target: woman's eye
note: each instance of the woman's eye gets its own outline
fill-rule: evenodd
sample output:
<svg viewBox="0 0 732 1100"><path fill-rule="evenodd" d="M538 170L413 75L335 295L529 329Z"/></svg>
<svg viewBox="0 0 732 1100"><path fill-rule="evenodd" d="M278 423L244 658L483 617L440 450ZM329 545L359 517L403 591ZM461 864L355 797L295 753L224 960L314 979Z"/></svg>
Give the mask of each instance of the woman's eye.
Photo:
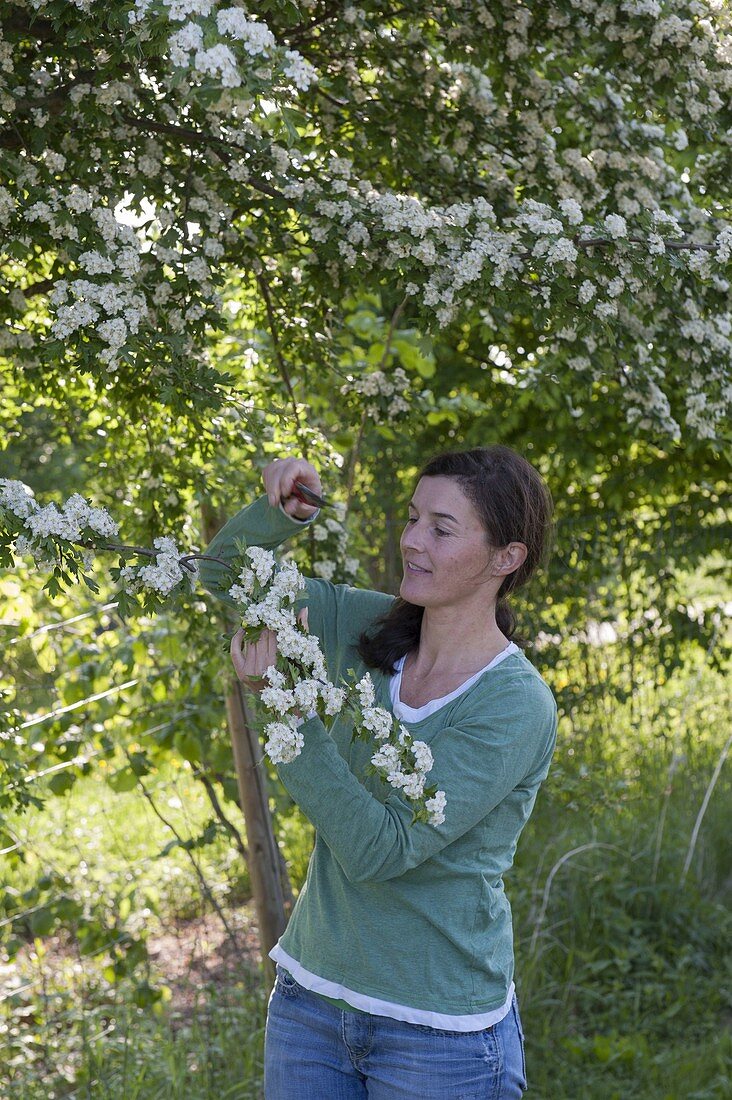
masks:
<svg viewBox="0 0 732 1100"><path fill-rule="evenodd" d="M451 533L438 527L435 527L434 530L437 536L446 537ZM409 516L406 520L407 524L413 524L418 522L418 517Z"/></svg>

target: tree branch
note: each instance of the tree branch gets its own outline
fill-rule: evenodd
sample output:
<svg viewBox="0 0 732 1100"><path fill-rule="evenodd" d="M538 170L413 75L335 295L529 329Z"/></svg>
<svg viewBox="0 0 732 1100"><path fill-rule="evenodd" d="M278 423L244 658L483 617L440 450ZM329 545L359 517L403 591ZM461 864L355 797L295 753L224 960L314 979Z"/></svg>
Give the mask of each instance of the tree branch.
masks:
<svg viewBox="0 0 732 1100"><path fill-rule="evenodd" d="M231 820L225 815L212 782L201 768L194 767L194 776L203 784L212 807L216 816L234 841L237 848L244 861L248 866L249 856L246 846L240 833Z"/></svg>
<svg viewBox="0 0 732 1100"><path fill-rule="evenodd" d="M702 244L687 240L678 241L663 238L666 249L677 250L694 250L713 251L715 247L714 243ZM573 243L579 248L587 248L617 243L614 238L604 237L597 238L573 238ZM624 240L636 244L647 244L647 240L640 237L619 238L620 243Z"/></svg>
<svg viewBox="0 0 732 1100"><path fill-rule="evenodd" d="M297 432L301 433L302 427L296 399L285 361L281 351L277 331L275 314L268 285L263 275L257 274L256 279L263 297L268 318L271 337L278 369L288 392L292 406ZM303 444L303 456L307 458L306 448Z"/></svg>
<svg viewBox="0 0 732 1100"><path fill-rule="evenodd" d="M32 14L29 19L18 12L8 18L3 18L3 32L7 37L7 32L46 42L58 37L58 30L51 20L36 17Z"/></svg>
<svg viewBox="0 0 732 1100"><path fill-rule="evenodd" d="M56 280L52 278L47 278L20 289L25 297L32 297L41 294L49 293L55 285Z"/></svg>
<svg viewBox="0 0 732 1100"><path fill-rule="evenodd" d="M243 148L236 143L205 134L195 129L168 123L162 123L143 117L125 114L122 119L134 128L187 139L201 145L210 145L222 156L221 150L228 149L234 149L241 154ZM284 194L264 181L250 177L246 181L251 187L272 198L286 200Z"/></svg>
<svg viewBox="0 0 732 1100"><path fill-rule="evenodd" d="M339 13L341 7L341 3L334 3L326 7L321 15L314 19L297 25L283 35L288 43L292 44L307 36L309 32L321 25L336 17Z"/></svg>
<svg viewBox="0 0 732 1100"><path fill-rule="evenodd" d="M225 915L218 903L196 859L175 827L161 812L152 796L142 781L141 777L137 775L137 781L146 800L157 817L173 834L181 848L187 853L197 878L205 895L214 909L233 945L238 948L238 941L235 933L228 923ZM128 762L130 758L127 752Z"/></svg>
<svg viewBox="0 0 732 1100"><path fill-rule="evenodd" d="M160 551L152 549L125 544L102 543L98 544L88 540L83 541L75 541L74 544L87 549L122 551L155 558ZM178 564L194 572L194 567L188 563L194 560L204 560L213 561L225 566L226 568L231 569L230 565L222 559L209 555L194 553L190 553L178 558Z"/></svg>
<svg viewBox="0 0 732 1100"><path fill-rule="evenodd" d="M352 449L349 459L349 466L346 489L347 498L346 503L346 511L350 509L360 448L364 436L367 419L365 407L362 415L357 438ZM383 353L377 370L383 370L387 360L396 326L408 300L406 295L394 311L392 315Z"/></svg>
<svg viewBox="0 0 732 1100"><path fill-rule="evenodd" d="M641 237L613 238L609 237L583 238L576 236L572 238L572 243L581 250L609 245L628 243L644 245L648 244L647 239ZM676 251L700 251L713 252L716 247L714 241L705 244L695 242L689 239L679 241L662 238L666 249ZM532 258L534 253L527 251L518 254L518 259L525 260Z"/></svg>

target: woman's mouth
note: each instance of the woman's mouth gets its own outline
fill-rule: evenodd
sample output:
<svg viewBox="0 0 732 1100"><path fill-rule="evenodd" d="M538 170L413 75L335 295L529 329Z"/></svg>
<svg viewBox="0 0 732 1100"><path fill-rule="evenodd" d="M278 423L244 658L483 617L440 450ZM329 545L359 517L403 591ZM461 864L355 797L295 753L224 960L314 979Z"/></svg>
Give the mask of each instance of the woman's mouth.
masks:
<svg viewBox="0 0 732 1100"><path fill-rule="evenodd" d="M408 572L419 574L428 574L430 571L422 568L413 564L409 562L406 562L406 567Z"/></svg>

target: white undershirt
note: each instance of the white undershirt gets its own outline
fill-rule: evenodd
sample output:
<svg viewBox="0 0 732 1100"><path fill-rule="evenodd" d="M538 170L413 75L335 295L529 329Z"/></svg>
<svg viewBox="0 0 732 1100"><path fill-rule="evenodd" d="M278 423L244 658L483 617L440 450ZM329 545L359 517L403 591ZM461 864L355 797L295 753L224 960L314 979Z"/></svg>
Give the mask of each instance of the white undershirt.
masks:
<svg viewBox="0 0 732 1100"><path fill-rule="evenodd" d="M356 992L342 985L323 978L307 970L296 960L287 954L278 943L269 951L269 957L288 970L299 984L315 993L343 1001L361 1011L402 1021L420 1024L437 1029L465 1032L481 1030L495 1025L510 1012L515 989L512 981L505 1002L498 1008L485 1013L462 1015L452 1015L422 1010L375 998ZM431 700L422 707L413 708L401 702L399 695L405 656L395 664L396 674L392 676L390 686L393 714L402 721L415 722L427 717L468 690L480 676L520 649L511 641L508 646L487 665L447 695Z"/></svg>
<svg viewBox="0 0 732 1100"><path fill-rule="evenodd" d="M421 721L461 695L466 691L486 672L494 667L511 654L519 651L519 647L514 642L509 642L508 646L495 657L485 666L451 692L443 696L429 701L421 707L413 708L401 701L400 696L402 676L406 655L399 659L394 665L396 673L390 681L390 688L392 707L395 716L401 720L409 722Z"/></svg>

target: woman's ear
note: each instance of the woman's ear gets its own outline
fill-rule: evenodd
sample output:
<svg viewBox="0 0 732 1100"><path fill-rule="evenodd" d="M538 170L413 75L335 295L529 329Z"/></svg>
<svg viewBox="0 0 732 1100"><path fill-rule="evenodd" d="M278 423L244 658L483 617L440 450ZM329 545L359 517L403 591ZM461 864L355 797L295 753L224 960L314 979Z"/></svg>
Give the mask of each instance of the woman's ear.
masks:
<svg viewBox="0 0 732 1100"><path fill-rule="evenodd" d="M507 575L516 571L524 562L527 556L528 551L525 544L518 542L511 542L507 546L500 549L496 552L495 558L493 564L493 575Z"/></svg>

